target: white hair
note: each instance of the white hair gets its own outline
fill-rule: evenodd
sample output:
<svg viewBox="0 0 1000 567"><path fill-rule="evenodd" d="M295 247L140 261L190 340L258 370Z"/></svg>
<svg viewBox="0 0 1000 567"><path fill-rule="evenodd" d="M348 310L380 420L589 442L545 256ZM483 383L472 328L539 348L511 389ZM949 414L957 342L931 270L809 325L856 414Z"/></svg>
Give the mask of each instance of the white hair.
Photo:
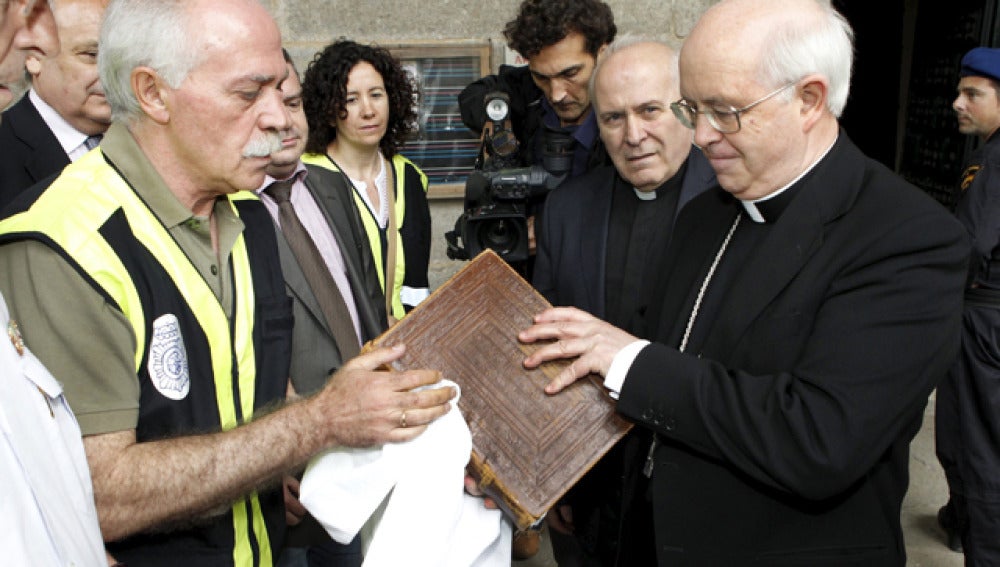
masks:
<svg viewBox="0 0 1000 567"><path fill-rule="evenodd" d="M819 17L796 19L774 29L765 42L758 72L762 83L776 88L815 73L825 76L829 82L829 91L827 99L827 107L834 116L839 118L846 104L849 93L853 59L853 45L854 35L849 23L827 0L815 0L820 10Z"/></svg>
<svg viewBox="0 0 1000 567"><path fill-rule="evenodd" d="M98 65L101 81L115 121L133 122L142 116L141 108L131 85L131 73L136 67L145 66L151 68L172 88L177 88L201 60L197 41L192 41L187 1L183 0L112 0L105 11L98 52Z"/></svg>

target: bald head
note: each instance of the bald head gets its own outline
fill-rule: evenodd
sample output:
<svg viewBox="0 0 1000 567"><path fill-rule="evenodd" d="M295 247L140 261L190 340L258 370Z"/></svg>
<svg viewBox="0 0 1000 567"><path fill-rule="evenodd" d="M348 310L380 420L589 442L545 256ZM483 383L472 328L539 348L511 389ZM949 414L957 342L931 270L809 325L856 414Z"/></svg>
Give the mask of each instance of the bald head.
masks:
<svg viewBox="0 0 1000 567"><path fill-rule="evenodd" d="M846 103L852 62L852 31L844 19L824 0L724 0L703 13L683 45L680 56L680 85L687 116L695 131L694 140L709 159L721 186L743 200L763 199L791 181L813 164L836 140L839 129L837 119Z"/></svg>
<svg viewBox="0 0 1000 567"><path fill-rule="evenodd" d="M750 73L754 81L766 88L775 88L811 74L822 75L828 83L829 89L826 104L832 114L838 118L847 101L853 57L853 33L848 23L832 6L828 0L723 0L706 11L693 28L681 51L680 69L701 67L726 72Z"/></svg>
<svg viewBox="0 0 1000 567"><path fill-rule="evenodd" d="M698 54L698 64L709 65L714 69L720 68L736 70L758 69L763 52L763 45L767 38L760 31L764 29L772 29L790 18L779 10L779 5L815 3L811 0L735 0L716 3L704 13L686 39L682 51L682 65L689 65L690 53Z"/></svg>
<svg viewBox="0 0 1000 567"><path fill-rule="evenodd" d="M281 52L281 43L280 32L275 21L258 0L186 0L189 29L193 37L196 51L209 51L220 48L225 49L237 42L237 38L245 38L247 33L250 37L274 44Z"/></svg>
<svg viewBox="0 0 1000 567"><path fill-rule="evenodd" d="M673 48L663 42L637 38L626 37L610 44L597 62L590 86L592 99L595 95L599 76L603 71L606 76L603 81L606 85L609 75L619 77L624 74L633 75L639 72L648 75L654 74L672 84L672 88L677 90L679 81L677 62L678 54Z"/></svg>
<svg viewBox="0 0 1000 567"><path fill-rule="evenodd" d="M667 45L658 42L626 39L610 45L601 58L592 78L592 98L602 139L619 174L640 191L652 191L671 178L685 161L691 146L691 132L678 122L670 110L670 103L679 97L676 52Z"/></svg>

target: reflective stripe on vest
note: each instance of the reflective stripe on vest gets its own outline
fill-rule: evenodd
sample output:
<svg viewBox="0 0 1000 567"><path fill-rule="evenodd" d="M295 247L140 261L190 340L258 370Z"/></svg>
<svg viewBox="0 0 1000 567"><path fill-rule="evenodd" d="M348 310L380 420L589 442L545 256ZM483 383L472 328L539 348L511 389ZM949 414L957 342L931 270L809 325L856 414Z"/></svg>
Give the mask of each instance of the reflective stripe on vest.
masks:
<svg viewBox="0 0 1000 567"><path fill-rule="evenodd" d="M252 332L254 326L255 298L246 245L242 235L237 238L231 255L235 290L235 330L231 340L229 320L213 292L162 224L130 187L106 162L101 150L89 153L69 166L29 209L0 222L0 233L44 234L76 262L113 300L129 322L136 339L135 368L137 375L148 344L145 316L139 294L126 267L98 231L117 209L124 213L135 239L144 246L168 274L208 338L219 419L223 431L239 425L232 382L233 360L237 360L240 415L253 416L256 366ZM235 566L253 566L253 553L250 535L252 528L260 551L261 566L270 567L272 562L269 539L256 491L232 507L235 538L233 555ZM252 511L252 519L246 518L247 499Z"/></svg>
<svg viewBox="0 0 1000 567"><path fill-rule="evenodd" d="M401 233L406 213L406 191L404 186L407 166L411 167L419 173L423 188L426 192L428 180L425 174L417 168L412 161L397 153L391 160L393 168L395 188L395 211L398 236L396 240L397 247L392 309L394 318L399 319L406 315L400 296L406 272L404 247ZM358 210L371 248L380 284L384 293L386 289L385 278L385 264L381 247L380 229L363 198L357 191L353 191L354 200ZM301 159L305 163L322 167L329 170L339 172L335 164L324 154L304 154Z"/></svg>

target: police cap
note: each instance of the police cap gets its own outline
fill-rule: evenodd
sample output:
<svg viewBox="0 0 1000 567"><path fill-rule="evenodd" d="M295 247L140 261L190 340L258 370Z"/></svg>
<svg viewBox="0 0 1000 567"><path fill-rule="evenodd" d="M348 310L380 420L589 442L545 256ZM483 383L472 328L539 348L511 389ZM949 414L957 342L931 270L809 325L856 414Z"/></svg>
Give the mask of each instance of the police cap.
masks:
<svg viewBox="0 0 1000 567"><path fill-rule="evenodd" d="M961 76L980 76L990 78L996 81L1000 82L1000 48L976 47L968 52L962 59L961 64Z"/></svg>

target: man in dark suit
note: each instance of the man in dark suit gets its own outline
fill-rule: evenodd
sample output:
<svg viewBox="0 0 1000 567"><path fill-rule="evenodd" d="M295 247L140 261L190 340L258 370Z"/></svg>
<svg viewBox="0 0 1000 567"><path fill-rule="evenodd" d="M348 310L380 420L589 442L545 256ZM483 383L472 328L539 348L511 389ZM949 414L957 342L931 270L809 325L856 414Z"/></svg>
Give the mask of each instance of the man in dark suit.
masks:
<svg viewBox="0 0 1000 567"><path fill-rule="evenodd" d="M379 335L385 328L385 304L374 263L349 187L343 181L343 177L323 168L304 164L300 160L308 135L308 125L302 105L302 87L290 55L284 51L290 74L282 86L285 104L291 118L292 127L283 132L282 149L272 154L265 181L258 193L274 219L281 265L287 291L292 300L294 320L289 390L295 395L309 395L321 389L333 372L358 353L361 344ZM298 500L298 479L287 477L286 482L286 516L289 522L288 546L278 565L284 567L315 565L349 567L361 564L360 542L345 546L334 542L306 512ZM272 184L292 181L290 200L301 223L321 256L321 268L329 272L328 290L339 295L348 316L341 322L329 320L317 285L305 262L298 258L290 228L282 225L280 206L269 189ZM346 332L338 333L337 323L346 325Z"/></svg>
<svg viewBox="0 0 1000 567"><path fill-rule="evenodd" d="M601 137L613 163L567 181L549 195L538 238L538 253L533 284L553 305L575 306L627 329L639 306L633 302L625 302L620 290L641 283L649 273L642 271L653 251L665 249L676 212L693 197L715 184L714 173L699 149L691 147L692 135L672 114L668 105L678 98L677 55L669 46L657 42L626 40L611 44L595 68L592 95Z"/></svg>
<svg viewBox="0 0 1000 567"><path fill-rule="evenodd" d="M715 170L722 190L707 191L686 205L677 222L656 289L662 304L649 310L650 344L576 309L562 308L541 313L521 340L557 339L524 361L529 368L549 359L578 357L546 387L553 394L590 371L602 374L620 413L654 435L653 443L634 461L629 483L637 509L653 520L638 522L631 512L626 518L621 549L644 549L660 565L904 566L905 552L899 514L908 481L908 445L919 428L929 394L956 356L967 250L962 229L939 204L862 154L839 128L838 117L846 101L852 60L852 33L848 24L828 3L814 0L724 0L706 11L685 42L680 55L681 99L672 105L678 118L695 130L695 140Z"/></svg>
<svg viewBox="0 0 1000 567"><path fill-rule="evenodd" d="M609 45L595 67L591 96L602 140L614 165L604 166L568 181L553 191L539 225L537 256L533 284L552 304L580 308L629 332L642 336L641 316L650 297L655 261L667 247L676 214L690 199L715 185L715 175L699 149L692 147L692 134L671 112L670 103L679 97L677 53L664 43L621 39ZM589 561L607 562L616 552L621 466L625 454L643 438L635 434L618 445L572 490L565 504L547 515L555 554L561 563L570 556L583 555Z"/></svg>
<svg viewBox="0 0 1000 567"><path fill-rule="evenodd" d="M21 191L54 174L95 146L110 124L111 112L99 80L96 62L100 21L108 0L62 0L53 6L61 46L58 54L32 54L25 60L25 68L31 80L31 89L20 101L4 113L0 126L0 146L5 149L0 156L0 209L15 198Z"/></svg>

